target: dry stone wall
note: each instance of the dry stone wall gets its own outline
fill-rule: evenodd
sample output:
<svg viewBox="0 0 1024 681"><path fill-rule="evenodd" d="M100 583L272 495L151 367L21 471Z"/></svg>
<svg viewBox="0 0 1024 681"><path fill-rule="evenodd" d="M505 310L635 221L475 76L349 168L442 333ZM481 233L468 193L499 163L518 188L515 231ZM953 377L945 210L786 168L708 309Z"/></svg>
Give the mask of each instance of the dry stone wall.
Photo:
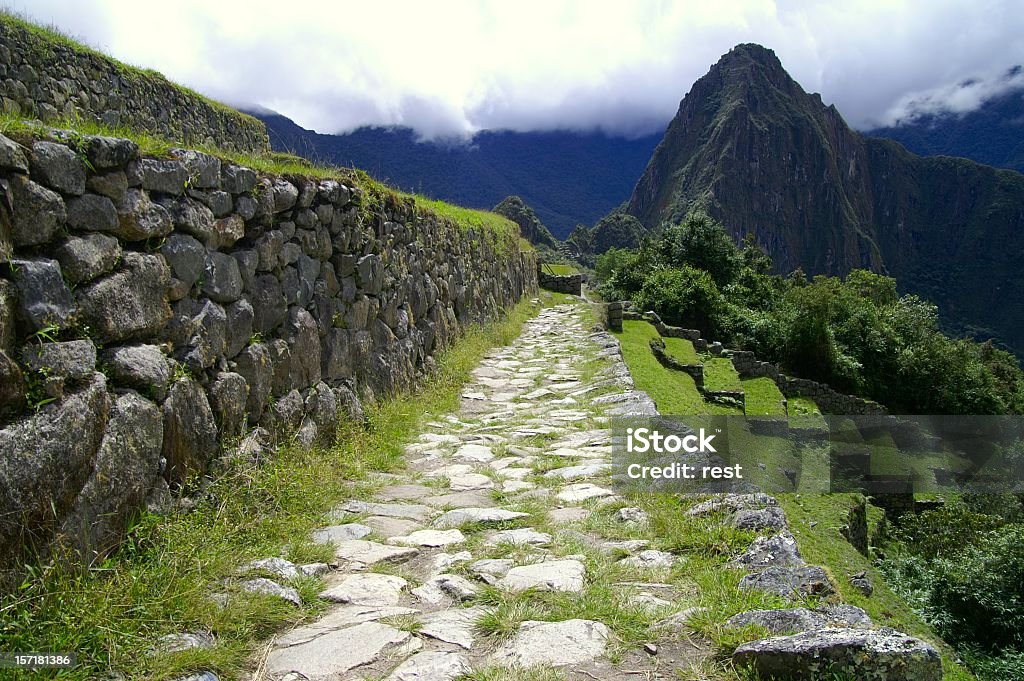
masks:
<svg viewBox="0 0 1024 681"><path fill-rule="evenodd" d="M719 342L709 343L699 330L682 328L665 324L655 312L640 313L632 309L624 309L629 303L621 303L615 320L621 325L621 319L649 321L662 337L672 337L690 340L698 352L708 352L729 357L741 378L767 377L774 381L785 397L801 396L813 399L824 413L850 415L884 415L888 413L884 406L874 401L838 392L826 384L807 379L785 375L776 364L758 360L754 352L725 349ZM683 369L692 375L696 373L693 369ZM665 364L663 352L659 359ZM609 315L609 326L613 323Z"/></svg>
<svg viewBox="0 0 1024 681"><path fill-rule="evenodd" d="M264 152L270 149L268 134L262 122L175 85L158 74L129 67L99 53L46 37L10 18L0 15L0 101L4 112L43 120L80 119L95 121L112 128L121 127L147 132L188 145L207 145L235 151Z"/></svg>
<svg viewBox="0 0 1024 681"><path fill-rule="evenodd" d="M469 324L490 319L537 288L535 254L521 251L514 235L464 229L450 220L417 210L411 199L368 194L351 182L265 175L195 151L177 150L167 159L142 158L135 143L124 139L72 136L55 130L51 139L14 141L0 135L0 555L13 558L28 540L43 546L63 537L90 559L118 542L129 514L145 503L156 503L189 477L203 473L219 455L226 439L239 437L258 424L270 431L293 433L305 445L334 437L339 412L361 419L361 402L407 390L435 365L435 357Z"/></svg>
<svg viewBox="0 0 1024 681"><path fill-rule="evenodd" d="M582 275L578 274L566 275L557 275L546 273L538 266L538 275L539 285L543 288L556 292L579 296L582 295Z"/></svg>

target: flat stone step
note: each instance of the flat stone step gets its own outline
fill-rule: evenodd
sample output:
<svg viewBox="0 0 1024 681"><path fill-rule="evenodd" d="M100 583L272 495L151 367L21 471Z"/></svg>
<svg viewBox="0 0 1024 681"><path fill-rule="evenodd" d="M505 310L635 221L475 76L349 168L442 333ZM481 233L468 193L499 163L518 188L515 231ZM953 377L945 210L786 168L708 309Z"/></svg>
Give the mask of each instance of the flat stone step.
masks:
<svg viewBox="0 0 1024 681"><path fill-rule="evenodd" d="M495 507L468 507L448 511L435 520L433 524L437 527L444 528L454 528L473 523L479 523L490 524L528 517L529 513L517 512Z"/></svg>
<svg viewBox="0 0 1024 681"><path fill-rule="evenodd" d="M610 632L604 624L590 620L574 619L558 622L523 621L514 637L494 653L491 659L494 663L527 668L539 666L563 667L591 662L605 653Z"/></svg>
<svg viewBox="0 0 1024 681"><path fill-rule="evenodd" d="M384 606L345 604L329 610L321 619L288 631L277 638L274 644L280 647L286 647L310 641L324 634L365 622L374 621L390 617L415 615L420 612L413 608L397 606Z"/></svg>
<svg viewBox="0 0 1024 681"><path fill-rule="evenodd" d="M760 626L775 634L793 634L811 630L829 628L872 628L873 622L863 609L848 604L828 605L813 609L799 608L746 611L733 616L726 622L727 626L738 628L753 624Z"/></svg>
<svg viewBox="0 0 1024 681"><path fill-rule="evenodd" d="M403 504L370 502L355 500L344 503L335 509L334 513L342 517L348 514L364 514L407 519L424 522L430 518L434 512L429 506L417 504Z"/></svg>
<svg viewBox="0 0 1024 681"><path fill-rule="evenodd" d="M505 574L497 583L498 587L508 591L522 591L532 588L551 591L579 592L583 590L585 573L585 566L579 560L556 560L533 564L514 567L508 570Z"/></svg>
<svg viewBox="0 0 1024 681"><path fill-rule="evenodd" d="M456 652L433 651L422 651L410 657L400 664L390 675L386 677L385 681L450 681L471 671L470 665L464 656Z"/></svg>
<svg viewBox="0 0 1024 681"><path fill-rule="evenodd" d="M577 503L591 499L614 496L615 491L590 483L578 483L563 487L555 497L564 503Z"/></svg>
<svg viewBox="0 0 1024 681"><path fill-rule="evenodd" d="M390 626L374 622L367 622L353 626L326 632L309 641L273 649L267 657L266 666L267 675L276 681L280 681L293 672L301 674L309 681L332 681L341 677L356 667L372 663L410 642L411 634Z"/></svg>
<svg viewBox="0 0 1024 681"><path fill-rule="evenodd" d="M421 627L417 632L421 635L426 636L470 650L474 645L476 638L476 622L490 610L485 607L476 606L467 608L451 608L424 615L420 619Z"/></svg>
<svg viewBox="0 0 1024 681"><path fill-rule="evenodd" d="M743 554L737 557L734 562L740 566L755 569L759 569L772 566L797 567L806 565L800 554L796 541L792 534L786 530L776 535L769 537L757 537Z"/></svg>
<svg viewBox="0 0 1024 681"><path fill-rule="evenodd" d="M343 575L337 583L321 592L318 596L322 599L338 603L348 603L372 606L394 606L398 604L401 597L401 592L408 584L407 580L394 575L372 573Z"/></svg>
<svg viewBox="0 0 1024 681"><path fill-rule="evenodd" d="M812 595L824 596L834 593L834 588L825 570L818 566L790 567L782 567L772 566L758 572L742 577L738 585L740 589L748 589L759 590L778 595L786 598L797 599Z"/></svg>
<svg viewBox="0 0 1024 681"><path fill-rule="evenodd" d="M500 531L487 539L486 546L497 546L503 544L507 544L517 546L543 546L549 544L553 539L551 535L546 533L536 531L530 528L524 528L510 530Z"/></svg>
<svg viewBox="0 0 1024 681"><path fill-rule="evenodd" d="M415 531L423 528L423 524L415 521L406 519L382 516L371 516L363 519L362 524L372 528L373 531L384 537L395 536L409 534Z"/></svg>
<svg viewBox="0 0 1024 681"><path fill-rule="evenodd" d="M437 530L425 529L416 531L406 535L390 537L387 542L407 546L440 547L463 543L466 539L462 532L457 529L449 530Z"/></svg>
<svg viewBox="0 0 1024 681"><path fill-rule="evenodd" d="M604 473L612 468L612 464L600 463L592 464L565 467L553 469L544 474L545 478L551 479L574 480L595 477Z"/></svg>
<svg viewBox="0 0 1024 681"><path fill-rule="evenodd" d="M464 444L455 451L454 456L455 459L464 461L481 462L488 462L495 458L491 447L485 445L473 444Z"/></svg>
<svg viewBox="0 0 1024 681"><path fill-rule="evenodd" d="M366 540L350 540L336 543L335 556L338 559L367 566L374 565L378 563L399 563L410 559L419 553L418 549L410 547L397 547Z"/></svg>
<svg viewBox="0 0 1024 681"><path fill-rule="evenodd" d="M338 543L344 541L360 539L368 535L372 532L372 528L364 524L352 523L347 524L324 527L318 530L313 533L313 541L320 544L327 543Z"/></svg>

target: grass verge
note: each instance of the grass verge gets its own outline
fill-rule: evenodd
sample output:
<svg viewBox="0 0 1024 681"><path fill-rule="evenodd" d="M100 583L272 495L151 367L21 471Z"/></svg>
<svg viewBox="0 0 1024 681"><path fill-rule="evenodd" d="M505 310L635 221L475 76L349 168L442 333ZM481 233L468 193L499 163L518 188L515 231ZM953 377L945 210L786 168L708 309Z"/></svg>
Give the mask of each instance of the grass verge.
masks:
<svg viewBox="0 0 1024 681"><path fill-rule="evenodd" d="M323 520L324 513L343 499L363 497L373 490L372 472L393 470L401 463L402 447L427 420L457 408L462 384L489 348L509 343L538 308L523 301L501 321L471 330L440 358L438 371L416 393L397 396L368 409L369 421L365 427L350 423L341 426L338 444L329 449L284 448L262 468L235 461L205 489L204 499L192 513L141 516L120 551L100 567L82 575L58 561L31 571L14 593L4 594L0 611L0 636L5 650L76 652L80 666L60 674L61 679L91 679L116 669L134 678L165 679L203 669L216 672L223 679L241 678L262 641L280 628L316 617L321 607L314 596L321 586L316 579L294 583L304 598L300 609L274 598L241 591L231 579L242 564L259 557L280 556L300 563L328 559L330 551L305 539ZM213 631L218 643L212 648L171 655L153 654L154 642L164 634L197 630ZM45 678L40 672L11 672L9 678ZM220 606L212 595L228 594Z"/></svg>

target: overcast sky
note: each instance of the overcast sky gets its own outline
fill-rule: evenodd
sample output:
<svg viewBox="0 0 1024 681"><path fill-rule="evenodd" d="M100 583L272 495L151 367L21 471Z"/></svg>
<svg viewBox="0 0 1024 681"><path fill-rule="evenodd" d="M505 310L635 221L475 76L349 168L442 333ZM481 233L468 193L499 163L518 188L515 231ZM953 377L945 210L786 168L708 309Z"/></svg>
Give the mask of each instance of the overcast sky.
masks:
<svg viewBox="0 0 1024 681"><path fill-rule="evenodd" d="M807 89L835 104L851 125L861 128L892 123L916 109L968 111L1008 87L1024 87L1024 74L1009 80L1003 77L1011 66L1024 63L1024 13L1019 0L923 0L916 2L845 0L590 1L532 0L284 1L242 0L0 0L0 4L57 27L128 63L159 70L172 79L230 104L267 106L318 132L343 132L362 125L408 125L427 137L465 134L482 129L600 129L624 135L661 131L694 81L737 42L757 42L775 50L786 68Z"/></svg>

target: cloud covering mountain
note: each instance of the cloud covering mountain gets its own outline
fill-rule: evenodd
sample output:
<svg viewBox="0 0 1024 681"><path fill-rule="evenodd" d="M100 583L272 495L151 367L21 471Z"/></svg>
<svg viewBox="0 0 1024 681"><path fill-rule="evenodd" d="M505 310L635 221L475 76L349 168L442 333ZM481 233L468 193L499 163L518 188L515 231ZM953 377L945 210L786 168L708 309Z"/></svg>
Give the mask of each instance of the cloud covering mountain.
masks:
<svg viewBox="0 0 1024 681"><path fill-rule="evenodd" d="M326 2L285 3L262 0L180 0L152 9L131 0L8 0L5 6L75 35L125 61L157 70L206 94L230 103L266 106L320 132L344 132L363 125L405 125L427 138L465 136L481 129L539 130L596 129L633 137L661 129L676 111L681 97L707 67L738 42L756 42L774 48L788 70L811 91L820 91L826 103L834 103L853 127L871 128L911 116L915 106L963 111L1014 85L1001 75L1024 59L1024 15L1013 0L936 0L931 2L736 0L708 3L677 2L595 3L554 0L342 3ZM971 78L985 86L960 87Z"/></svg>

